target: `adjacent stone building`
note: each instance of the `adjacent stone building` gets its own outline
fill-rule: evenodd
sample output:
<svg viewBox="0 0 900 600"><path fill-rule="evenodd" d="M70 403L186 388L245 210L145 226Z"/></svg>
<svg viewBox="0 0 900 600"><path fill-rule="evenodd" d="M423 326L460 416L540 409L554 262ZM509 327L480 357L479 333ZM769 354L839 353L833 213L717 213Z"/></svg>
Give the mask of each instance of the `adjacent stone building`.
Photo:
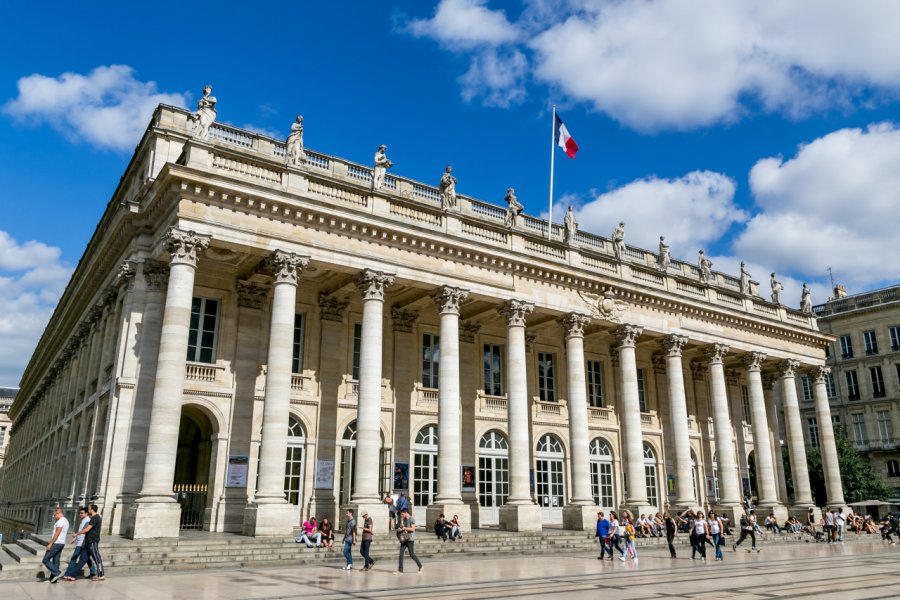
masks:
<svg viewBox="0 0 900 600"><path fill-rule="evenodd" d="M894 491L893 504L900 503L900 396L900 285L847 297L839 285L833 299L813 308L821 330L835 337L835 341L826 347L826 363L831 368L826 387L831 405L832 423L842 425L856 448L868 458L874 469ZM812 407L810 382L803 379L802 384L802 413L808 443L813 446L820 445L819 430L820 422Z"/></svg>
<svg viewBox="0 0 900 600"><path fill-rule="evenodd" d="M50 507L94 501L102 507L106 532L139 538L174 536L185 528L284 536L307 514L336 516L344 505L383 513L382 493L408 493L421 523L439 512L459 515L464 527L491 525L528 531L549 523L591 529L598 508L626 507L639 514L700 505L735 512L746 492L780 515L812 505L796 377L811 373L832 502L843 503L830 426L824 350L832 338L819 332L814 316L764 299L732 276L657 254L576 229L573 219L554 227L520 212L510 188L506 207L465 196L464 178L453 182L452 202L436 187L390 174L384 145L377 150L374 169L302 148L302 118L297 118L290 144L214 122L216 99L206 93L201 114L159 106L29 363L10 414L14 418L0 518L3 528L44 528ZM791 453L797 497L787 498L781 465L779 426ZM497 180L498 200L508 182Z"/></svg>
<svg viewBox="0 0 900 600"><path fill-rule="evenodd" d="M9 433L11 422L8 414L14 400L18 391L18 388L0 387L0 469L2 469L4 462L7 448L9 441ZM2 475L0 475L0 483L2 483Z"/></svg>

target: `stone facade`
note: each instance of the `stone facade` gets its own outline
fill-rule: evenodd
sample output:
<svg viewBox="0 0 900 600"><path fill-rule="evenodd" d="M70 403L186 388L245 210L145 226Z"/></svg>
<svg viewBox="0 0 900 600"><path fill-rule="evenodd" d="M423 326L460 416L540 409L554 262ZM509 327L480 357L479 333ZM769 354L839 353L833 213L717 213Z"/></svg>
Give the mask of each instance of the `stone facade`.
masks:
<svg viewBox="0 0 900 600"><path fill-rule="evenodd" d="M622 244L617 253L608 239L578 229L569 233L522 213L510 221L506 208L459 194L449 206L434 187L389 174L373 191L372 169L304 148L304 162L285 161L285 143L214 122L205 138L198 136L184 110L161 106L156 112L27 368L12 414L14 422L0 522L5 526L44 528L49 507L94 501L102 507L108 532L139 538L176 536L180 527L283 536L308 513L335 518L343 507L385 511L379 497L386 492L409 494L421 523L439 512L458 514L465 528L490 524L521 531L556 522L575 529L592 528L597 507L653 512L693 505L736 512L751 479L747 459L754 454L761 502L773 510L804 509L810 498L787 499L776 444L782 404L791 442L803 431L789 390L798 369L822 367L830 337L819 332L814 317L741 291L738 279L670 258L662 272L657 254ZM793 473L806 473L805 455L797 451Z"/></svg>
<svg viewBox="0 0 900 600"><path fill-rule="evenodd" d="M825 381L833 421L843 427L852 443L870 462L875 470L894 491L893 502L900 503L900 285L851 296L841 295L813 308L821 329L836 338L827 348L826 364L831 370ZM809 398L810 373L801 380L802 415L807 443L818 446L821 441L821 419Z"/></svg>
<svg viewBox="0 0 900 600"><path fill-rule="evenodd" d="M9 433L12 422L8 414L19 388L0 387L0 486L2 486L2 470L9 441Z"/></svg>

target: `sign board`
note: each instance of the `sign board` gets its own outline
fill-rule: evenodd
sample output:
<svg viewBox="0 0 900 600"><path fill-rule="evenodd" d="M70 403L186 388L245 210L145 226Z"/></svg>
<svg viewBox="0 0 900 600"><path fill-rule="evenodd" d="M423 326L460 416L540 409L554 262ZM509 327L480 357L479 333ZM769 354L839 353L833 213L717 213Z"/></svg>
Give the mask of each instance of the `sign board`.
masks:
<svg viewBox="0 0 900 600"><path fill-rule="evenodd" d="M248 483L249 457L244 455L236 455L234 456L229 456L229 459L226 474L226 482L225 487L230 488L246 488Z"/></svg>

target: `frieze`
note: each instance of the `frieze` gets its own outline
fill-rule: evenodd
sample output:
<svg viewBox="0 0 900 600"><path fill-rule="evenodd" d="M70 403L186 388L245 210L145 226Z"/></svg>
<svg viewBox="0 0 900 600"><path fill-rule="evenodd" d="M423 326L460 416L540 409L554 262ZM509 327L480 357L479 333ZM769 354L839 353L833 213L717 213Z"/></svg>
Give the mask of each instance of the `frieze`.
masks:
<svg viewBox="0 0 900 600"><path fill-rule="evenodd" d="M326 321L343 322L345 311L349 303L348 299L335 297L337 296L320 293L318 300L320 311L321 319Z"/></svg>
<svg viewBox="0 0 900 600"><path fill-rule="evenodd" d="M238 297L238 303L239 307L254 309L262 309L267 299L268 291L267 287L250 282L238 280L236 284L236 289Z"/></svg>
<svg viewBox="0 0 900 600"><path fill-rule="evenodd" d="M466 321L461 321L459 324L459 337L460 341L468 343L475 343L475 336L482 326L481 323Z"/></svg>
<svg viewBox="0 0 900 600"><path fill-rule="evenodd" d="M391 308L391 316L393 324L393 330L396 332L407 333L411 333L419 315L419 311L415 310L405 309L395 306Z"/></svg>

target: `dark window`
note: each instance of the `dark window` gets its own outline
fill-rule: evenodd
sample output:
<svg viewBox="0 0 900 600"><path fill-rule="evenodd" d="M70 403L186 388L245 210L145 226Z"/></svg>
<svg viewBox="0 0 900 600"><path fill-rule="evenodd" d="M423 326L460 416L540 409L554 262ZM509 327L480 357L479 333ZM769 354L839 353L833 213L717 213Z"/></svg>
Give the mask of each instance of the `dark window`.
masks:
<svg viewBox="0 0 900 600"><path fill-rule="evenodd" d="M301 373L303 365L304 330L304 315L299 313L295 315L293 344L292 373Z"/></svg>
<svg viewBox="0 0 900 600"><path fill-rule="evenodd" d="M539 397L541 401L552 402L556 402L555 387L555 380L554 357L553 353L538 352L538 369Z"/></svg>
<svg viewBox="0 0 900 600"><path fill-rule="evenodd" d="M645 384L644 369L637 369L637 379L639 399L639 406L640 412L647 412L647 408L645 388Z"/></svg>
<svg viewBox="0 0 900 600"><path fill-rule="evenodd" d="M845 376L848 389L848 398L851 400L859 400L860 397L859 392L859 386L856 370L845 371Z"/></svg>
<svg viewBox="0 0 900 600"><path fill-rule="evenodd" d="M873 355L878 353L878 348L876 335L874 330L872 330L863 332L864 339L865 355Z"/></svg>
<svg viewBox="0 0 900 600"><path fill-rule="evenodd" d="M483 357L484 363L484 394L494 396L503 396L503 370L501 346L492 344L485 344Z"/></svg>
<svg viewBox="0 0 900 600"><path fill-rule="evenodd" d="M439 376L440 344L439 336L426 333L427 334L423 334L422 375L422 386L429 388L438 388Z"/></svg>
<svg viewBox="0 0 900 600"><path fill-rule="evenodd" d="M603 393L602 362L588 359L587 364L587 377L588 399L589 406L596 407L603 407L604 398Z"/></svg>
<svg viewBox="0 0 900 600"><path fill-rule="evenodd" d="M352 379L358 381L359 379L361 345L361 323L356 323L354 326L353 351L352 366Z"/></svg>
<svg viewBox="0 0 900 600"><path fill-rule="evenodd" d="M876 366L874 367L870 367L870 377L872 385L873 395L876 398L882 398L886 396L886 391L882 371L880 366Z"/></svg>
<svg viewBox="0 0 900 600"><path fill-rule="evenodd" d="M219 301L212 299L194 297L192 302L187 357L188 361L207 363L215 363L216 336Z"/></svg>
<svg viewBox="0 0 900 600"><path fill-rule="evenodd" d="M839 338L841 349L841 357L845 359L853 357L853 353L852 342L850 335L844 335Z"/></svg>

